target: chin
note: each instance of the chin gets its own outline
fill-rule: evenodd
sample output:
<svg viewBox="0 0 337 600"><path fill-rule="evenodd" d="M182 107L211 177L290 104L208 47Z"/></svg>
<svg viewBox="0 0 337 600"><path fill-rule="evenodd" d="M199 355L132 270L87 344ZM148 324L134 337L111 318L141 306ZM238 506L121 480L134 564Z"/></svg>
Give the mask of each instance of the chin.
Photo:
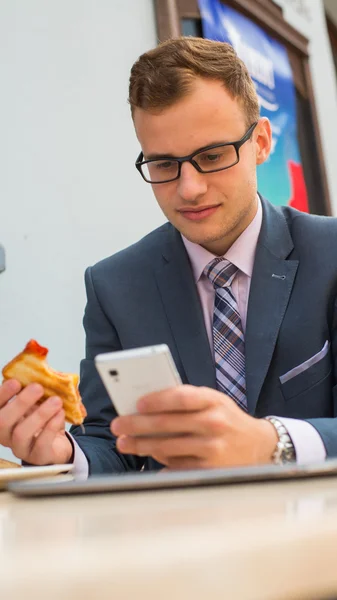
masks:
<svg viewBox="0 0 337 600"><path fill-rule="evenodd" d="M209 233L210 234L200 232L192 231L194 232L188 231L181 231L182 235L191 242L200 245L204 247L208 245L208 244L212 244L221 241L226 236L226 232L218 235Z"/></svg>

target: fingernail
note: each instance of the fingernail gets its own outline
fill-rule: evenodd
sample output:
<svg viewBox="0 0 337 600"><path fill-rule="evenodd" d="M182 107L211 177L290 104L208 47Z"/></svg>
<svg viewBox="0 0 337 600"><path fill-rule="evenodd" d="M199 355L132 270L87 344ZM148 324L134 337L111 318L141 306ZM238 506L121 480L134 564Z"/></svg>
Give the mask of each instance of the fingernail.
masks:
<svg viewBox="0 0 337 600"><path fill-rule="evenodd" d="M121 451L126 450L128 445L128 444L126 436L122 436L118 438L118 446Z"/></svg>
<svg viewBox="0 0 337 600"><path fill-rule="evenodd" d="M146 410L146 402L142 397L137 403L137 408L138 412L142 412Z"/></svg>
<svg viewBox="0 0 337 600"><path fill-rule="evenodd" d="M40 384L36 383L34 383L29 386L31 391L37 394L43 394L44 392L43 388Z"/></svg>
<svg viewBox="0 0 337 600"><path fill-rule="evenodd" d="M116 435L118 435L120 432L120 421L118 419L114 419L112 422L111 426L112 432Z"/></svg>
<svg viewBox="0 0 337 600"><path fill-rule="evenodd" d="M62 403L62 400L58 397L52 397L54 398L50 398L49 402L51 406L56 407L61 407Z"/></svg>
<svg viewBox="0 0 337 600"><path fill-rule="evenodd" d="M13 393L13 394L17 394L21 389L21 385L18 380L12 379L11 380L7 380L5 383L9 389L9 391Z"/></svg>

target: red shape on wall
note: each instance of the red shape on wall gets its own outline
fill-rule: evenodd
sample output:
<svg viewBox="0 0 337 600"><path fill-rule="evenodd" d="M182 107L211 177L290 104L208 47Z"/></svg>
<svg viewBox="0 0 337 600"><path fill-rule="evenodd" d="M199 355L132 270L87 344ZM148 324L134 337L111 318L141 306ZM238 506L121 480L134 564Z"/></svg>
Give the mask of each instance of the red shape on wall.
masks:
<svg viewBox="0 0 337 600"><path fill-rule="evenodd" d="M290 175L292 194L291 198L288 203L292 207L298 210L309 213L309 207L306 187L302 165L291 160L288 160L288 167Z"/></svg>

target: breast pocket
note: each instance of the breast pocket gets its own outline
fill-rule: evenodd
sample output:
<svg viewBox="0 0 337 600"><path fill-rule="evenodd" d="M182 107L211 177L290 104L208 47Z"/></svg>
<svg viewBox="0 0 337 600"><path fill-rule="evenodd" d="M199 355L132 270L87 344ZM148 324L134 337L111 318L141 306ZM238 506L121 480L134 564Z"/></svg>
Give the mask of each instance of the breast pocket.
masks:
<svg viewBox="0 0 337 600"><path fill-rule="evenodd" d="M286 373L279 377L282 393L285 399L289 399L306 391L323 381L330 373L332 368L329 350L331 348L328 339L320 351L304 362L298 365Z"/></svg>

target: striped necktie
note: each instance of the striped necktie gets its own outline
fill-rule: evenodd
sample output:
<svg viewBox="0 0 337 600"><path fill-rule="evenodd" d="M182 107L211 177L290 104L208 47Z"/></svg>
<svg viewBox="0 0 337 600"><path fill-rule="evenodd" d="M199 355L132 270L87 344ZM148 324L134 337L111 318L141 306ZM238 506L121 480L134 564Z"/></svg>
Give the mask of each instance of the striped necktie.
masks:
<svg viewBox="0 0 337 600"><path fill-rule="evenodd" d="M244 336L238 306L231 289L232 283L238 271L237 267L224 258L220 257L211 261L204 269L204 274L213 284L215 291L215 298L213 320L213 341L216 371L216 379L217 389L235 400L240 407L247 411L245 372L245 355Z"/></svg>

